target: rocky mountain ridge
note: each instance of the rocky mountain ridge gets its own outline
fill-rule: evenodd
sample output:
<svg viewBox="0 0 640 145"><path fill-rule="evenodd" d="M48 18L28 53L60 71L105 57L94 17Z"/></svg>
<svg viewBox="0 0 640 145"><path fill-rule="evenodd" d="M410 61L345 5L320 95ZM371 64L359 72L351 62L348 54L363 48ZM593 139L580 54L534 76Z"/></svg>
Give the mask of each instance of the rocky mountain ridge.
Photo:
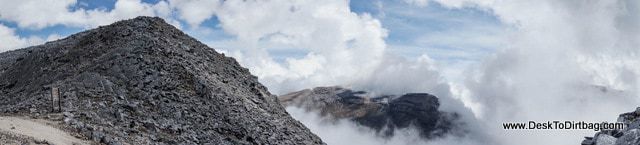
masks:
<svg viewBox="0 0 640 145"><path fill-rule="evenodd" d="M321 140L300 123L289 116L274 95L270 94L247 69L240 66L234 59L219 53L156 17L139 17L75 34L63 39L40 45L8 52L0 53L0 114L7 116L28 116L62 122L60 126L82 138L93 140L98 143L119 145L117 144L324 144Z"/></svg>
<svg viewBox="0 0 640 145"><path fill-rule="evenodd" d="M363 91L355 91L340 87L318 87L316 88L303 90L279 96L281 102L284 106L295 107L299 107L309 111L319 111L321 115L336 119L348 119L360 125L368 127L375 130L384 137L389 137L394 135L395 130L416 127L422 137L426 139L431 139L444 136L446 134L463 134L459 127L462 123L458 122L459 115L455 113L442 112L438 110L440 104L437 97L426 93L410 93L402 95L373 95Z"/></svg>

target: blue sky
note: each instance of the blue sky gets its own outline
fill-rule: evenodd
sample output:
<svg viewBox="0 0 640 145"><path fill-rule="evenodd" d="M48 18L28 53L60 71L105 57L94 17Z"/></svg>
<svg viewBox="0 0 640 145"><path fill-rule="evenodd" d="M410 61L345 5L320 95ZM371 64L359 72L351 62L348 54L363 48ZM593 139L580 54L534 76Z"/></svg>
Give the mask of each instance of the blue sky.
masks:
<svg viewBox="0 0 640 145"><path fill-rule="evenodd" d="M385 40L391 52L411 58L420 56L425 53L435 60L449 65L453 64L475 62L495 50L500 44L499 40L492 42L483 41L477 37L500 37L505 28L491 12L472 8L454 9L444 7L437 3L430 3L425 6L416 6L400 1L386 1L352 0L349 4L350 10L361 15L368 14L379 20L388 32L388 36ZM17 35L24 38L35 36L43 38L53 34L65 36L85 30L87 28L59 24L41 29L23 28L17 27L16 22L2 19L0 23L14 29ZM220 27L218 19L214 16L201 23L200 27L208 29L207 33L202 33L201 29L192 29L184 21L178 20L188 33L204 42L212 42L230 39L234 36L226 34ZM79 0L76 4L69 7L70 11L81 9L89 10L98 9L109 11L114 8L115 0L94 1L90 0ZM303 56L308 52L303 49L296 49L290 50L277 49L268 51L281 63L285 58ZM144 3L154 4L160 2L157 0L143 0Z"/></svg>

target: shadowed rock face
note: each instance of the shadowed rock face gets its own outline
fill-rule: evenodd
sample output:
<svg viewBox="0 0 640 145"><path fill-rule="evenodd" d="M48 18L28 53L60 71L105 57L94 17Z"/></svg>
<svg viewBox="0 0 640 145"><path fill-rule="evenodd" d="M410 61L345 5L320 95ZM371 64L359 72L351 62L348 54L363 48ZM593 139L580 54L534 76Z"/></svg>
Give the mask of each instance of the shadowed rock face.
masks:
<svg viewBox="0 0 640 145"><path fill-rule="evenodd" d="M276 97L268 92L247 69L242 67L233 59L217 52L166 23L161 18L139 17L79 33L57 41L49 42L43 45L26 48L0 54L0 112L6 115L26 115L42 118L51 112L52 105L50 101L51 88L59 88L64 119L63 127L86 138L109 144L296 144L322 144L321 140L300 123L290 117L279 103Z"/></svg>
<svg viewBox="0 0 640 145"><path fill-rule="evenodd" d="M407 128L414 126L418 129L422 136L428 139L442 136L453 131L456 126L457 114L438 111L439 103L437 97L426 93L411 93L403 95L370 96L366 92L360 91L354 91L338 87L319 87L317 88L304 90L283 95L279 97L281 102L285 106L290 106L301 107L308 110L314 111L318 111L324 116L328 116L337 119L349 119L361 125L374 129L388 137L393 135L395 130Z"/></svg>

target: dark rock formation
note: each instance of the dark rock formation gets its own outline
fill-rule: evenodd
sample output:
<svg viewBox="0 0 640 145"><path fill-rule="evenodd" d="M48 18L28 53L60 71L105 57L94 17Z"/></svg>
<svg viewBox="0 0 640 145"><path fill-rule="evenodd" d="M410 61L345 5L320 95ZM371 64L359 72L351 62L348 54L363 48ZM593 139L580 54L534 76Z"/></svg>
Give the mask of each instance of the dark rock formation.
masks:
<svg viewBox="0 0 640 145"><path fill-rule="evenodd" d="M375 129L384 136L393 136L394 130L406 128L413 126L417 127L423 137L428 139L438 137L451 132L457 125L456 121L459 116L454 113L449 113L438 111L439 103L438 98L432 95L425 93L413 93L397 96L392 95L376 96L371 96L365 92L361 91L354 91L338 87L319 87L317 88L304 90L280 96L281 103L285 106L292 106L301 107L308 110L318 111L324 116L340 119L350 119L361 125Z"/></svg>
<svg viewBox="0 0 640 145"><path fill-rule="evenodd" d="M0 53L0 113L7 115L27 115L43 119L51 115L53 104L51 100L52 88L59 88L63 126L70 131L88 139L108 144L323 144L321 140L300 123L290 117L279 103L276 97L268 92L247 69L243 68L233 59L217 52L166 23L161 18L139 17L79 33L57 41L4 53Z"/></svg>
<svg viewBox="0 0 640 145"><path fill-rule="evenodd" d="M618 123L624 124L624 129L608 129L598 132L592 137L587 137L582 141L581 145L640 145L640 106L635 111L626 113L620 114L617 120Z"/></svg>

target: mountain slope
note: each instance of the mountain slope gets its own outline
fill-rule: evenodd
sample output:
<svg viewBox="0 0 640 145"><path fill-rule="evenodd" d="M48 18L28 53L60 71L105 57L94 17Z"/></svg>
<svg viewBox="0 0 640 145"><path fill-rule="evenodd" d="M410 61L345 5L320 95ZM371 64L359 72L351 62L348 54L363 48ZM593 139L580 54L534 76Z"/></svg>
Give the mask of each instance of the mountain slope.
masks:
<svg viewBox="0 0 640 145"><path fill-rule="evenodd" d="M64 115L64 127L86 138L109 144L202 144L206 143L219 144L322 144L321 140L300 123L290 117L279 103L276 97L268 92L247 69L243 68L233 59L217 52L166 23L161 18L139 17L79 33L60 40L41 45L4 53L0 53L0 112L6 115L25 115L46 118L54 106L51 97L55 89L59 90L61 109Z"/></svg>

